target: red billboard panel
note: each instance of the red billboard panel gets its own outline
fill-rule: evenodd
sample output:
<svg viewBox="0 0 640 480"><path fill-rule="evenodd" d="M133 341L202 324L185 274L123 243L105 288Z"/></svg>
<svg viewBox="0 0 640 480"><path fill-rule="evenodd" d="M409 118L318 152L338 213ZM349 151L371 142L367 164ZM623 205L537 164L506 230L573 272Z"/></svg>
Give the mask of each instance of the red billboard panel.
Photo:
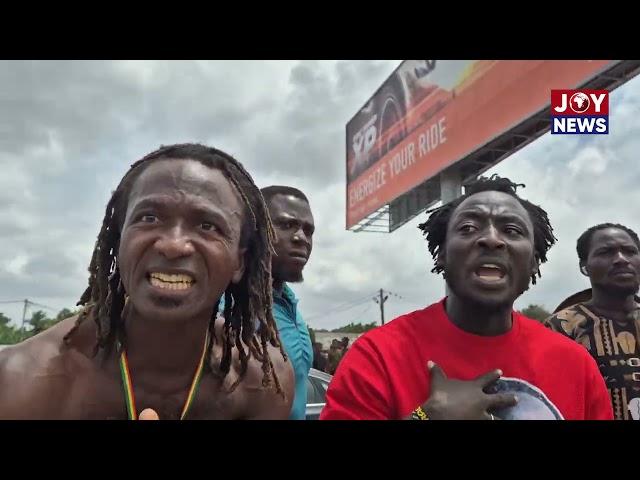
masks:
<svg viewBox="0 0 640 480"><path fill-rule="evenodd" d="M346 224L349 229L380 208L529 118L550 104L550 90L576 88L618 61L609 60L405 60L358 113L346 126L347 160Z"/></svg>

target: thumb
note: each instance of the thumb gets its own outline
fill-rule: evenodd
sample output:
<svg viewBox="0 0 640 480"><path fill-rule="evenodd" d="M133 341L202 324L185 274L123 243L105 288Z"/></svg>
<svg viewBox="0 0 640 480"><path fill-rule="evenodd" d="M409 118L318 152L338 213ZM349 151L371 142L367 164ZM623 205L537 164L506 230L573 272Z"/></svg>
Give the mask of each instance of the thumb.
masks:
<svg viewBox="0 0 640 480"><path fill-rule="evenodd" d="M139 420L159 420L159 416L158 415L153 409L147 408L141 412L139 416Z"/></svg>
<svg viewBox="0 0 640 480"><path fill-rule="evenodd" d="M430 373L432 382L435 381L439 380L446 379L446 376L440 366L431 361L427 362L427 367Z"/></svg>

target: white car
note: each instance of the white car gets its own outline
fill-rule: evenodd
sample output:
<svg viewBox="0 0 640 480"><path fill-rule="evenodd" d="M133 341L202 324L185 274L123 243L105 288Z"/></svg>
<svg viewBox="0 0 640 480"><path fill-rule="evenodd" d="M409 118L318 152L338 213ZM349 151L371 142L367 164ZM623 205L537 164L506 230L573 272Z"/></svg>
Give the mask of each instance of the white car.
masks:
<svg viewBox="0 0 640 480"><path fill-rule="evenodd" d="M320 414L326 403L326 392L333 375L331 375L312 368L309 373L307 381L307 395L306 416L306 420L319 420Z"/></svg>

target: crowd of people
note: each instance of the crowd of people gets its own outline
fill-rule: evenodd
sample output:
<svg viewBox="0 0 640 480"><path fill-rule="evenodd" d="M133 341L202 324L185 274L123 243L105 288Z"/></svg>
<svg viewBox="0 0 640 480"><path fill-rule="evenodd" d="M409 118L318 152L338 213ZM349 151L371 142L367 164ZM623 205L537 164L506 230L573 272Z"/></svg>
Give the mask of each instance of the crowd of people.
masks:
<svg viewBox="0 0 640 480"><path fill-rule="evenodd" d="M315 369L329 374L334 375L341 360L348 350L350 341L348 337L343 337L342 340L333 339L326 354L322 342L315 342L313 346L314 358L312 366Z"/></svg>
<svg viewBox="0 0 640 480"><path fill-rule="evenodd" d="M433 271L444 277L449 291L443 299L368 331L350 345L347 338L333 341L325 358L319 343L313 345L292 285L303 281L303 271L311 256L316 225L308 197L294 186L271 185L260 189L241 163L223 151L197 143L164 146L131 165L109 200L90 262L88 285L79 300L81 313L0 352L0 419L305 419L307 377L312 367L333 375L320 420L561 419L640 420L640 323L638 297L640 266L640 241L632 228L612 222L589 227L577 241L577 266L592 284L588 295L575 304L565 305L544 322L529 319L514 310L514 302L541 279L541 268L556 240L547 211L519 196L518 185L503 177L482 178L467 187L464 195L429 212L420 227L434 262Z"/></svg>

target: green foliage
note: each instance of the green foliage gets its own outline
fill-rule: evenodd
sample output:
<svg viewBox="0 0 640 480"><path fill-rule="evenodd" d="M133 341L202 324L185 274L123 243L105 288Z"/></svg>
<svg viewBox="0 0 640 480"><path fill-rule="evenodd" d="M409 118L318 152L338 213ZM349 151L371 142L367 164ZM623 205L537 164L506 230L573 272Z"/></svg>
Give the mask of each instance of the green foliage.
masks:
<svg viewBox="0 0 640 480"><path fill-rule="evenodd" d="M78 313L80 309L75 311L65 308L60 311L55 317L50 318L42 311L34 311L31 318L26 321L24 326L17 327L11 324L11 319L0 312L0 345L7 345L19 343L47 329L61 321Z"/></svg>
<svg viewBox="0 0 640 480"><path fill-rule="evenodd" d="M552 314L546 310L543 306L535 304L531 304L519 312L528 317L542 322Z"/></svg>
<svg viewBox="0 0 640 480"><path fill-rule="evenodd" d="M335 333L350 333L359 334L364 333L378 326L375 321L371 323L367 324L358 323L358 324L351 323L342 327L335 329L330 332Z"/></svg>

